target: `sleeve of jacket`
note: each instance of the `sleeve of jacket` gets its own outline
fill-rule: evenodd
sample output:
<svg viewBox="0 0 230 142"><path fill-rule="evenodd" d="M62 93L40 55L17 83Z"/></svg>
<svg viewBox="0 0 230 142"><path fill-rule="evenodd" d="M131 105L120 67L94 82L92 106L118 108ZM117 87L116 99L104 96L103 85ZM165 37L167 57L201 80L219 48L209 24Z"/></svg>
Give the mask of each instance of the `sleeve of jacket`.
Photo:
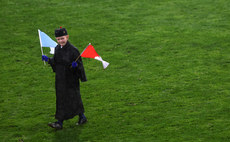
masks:
<svg viewBox="0 0 230 142"><path fill-rule="evenodd" d="M83 63L81 57L80 57L77 62L78 64L77 71L79 75L81 82L83 82L87 81L87 80L84 68Z"/></svg>
<svg viewBox="0 0 230 142"><path fill-rule="evenodd" d="M55 55L56 51L56 46L55 48L55 52L53 57L51 58L49 58L48 63L48 65L49 63L52 68L54 73L55 71L55 57L56 53Z"/></svg>
<svg viewBox="0 0 230 142"><path fill-rule="evenodd" d="M76 51L74 57L75 61L78 57L77 63L78 65L76 69L76 72L78 76L82 83L83 82L87 81L87 80L84 68L83 63L81 58L80 56L79 58L80 54L77 48L75 48Z"/></svg>

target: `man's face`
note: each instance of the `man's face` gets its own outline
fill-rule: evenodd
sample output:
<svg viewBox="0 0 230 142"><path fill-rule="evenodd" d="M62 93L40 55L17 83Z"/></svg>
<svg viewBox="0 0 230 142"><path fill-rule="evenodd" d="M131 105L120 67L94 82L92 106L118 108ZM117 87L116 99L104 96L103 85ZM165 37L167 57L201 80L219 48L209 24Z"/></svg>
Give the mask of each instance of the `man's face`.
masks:
<svg viewBox="0 0 230 142"><path fill-rule="evenodd" d="M67 36L56 37L57 42L63 47L67 42L69 37L69 35L65 35Z"/></svg>

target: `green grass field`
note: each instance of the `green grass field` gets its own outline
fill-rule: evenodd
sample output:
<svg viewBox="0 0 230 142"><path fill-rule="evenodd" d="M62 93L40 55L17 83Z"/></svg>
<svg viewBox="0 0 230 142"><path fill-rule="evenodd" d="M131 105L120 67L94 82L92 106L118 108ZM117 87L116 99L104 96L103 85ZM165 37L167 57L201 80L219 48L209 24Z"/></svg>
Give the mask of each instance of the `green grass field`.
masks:
<svg viewBox="0 0 230 142"><path fill-rule="evenodd" d="M133 142L137 141L146 142L226 142L230 141L230 78L229 74L230 66L230 1L226 0L108 0L95 1L91 0L84 1L80 0L19 0L1 0L0 11L0 59L0 142L15 142L19 141L30 142L80 142L85 141L94 142ZM54 40L54 30L60 26L67 28L70 38L70 42L81 51L91 42L100 56L111 65L104 71L101 62L93 59L83 58L88 82L81 83L81 93L86 112L88 123L82 126L76 126L77 117L64 122L64 129L60 131L55 131L47 126L48 122L54 122L55 102L54 74L50 67L41 61L41 51L38 36L38 29L46 33ZM50 57L49 48L44 48L44 52Z"/></svg>

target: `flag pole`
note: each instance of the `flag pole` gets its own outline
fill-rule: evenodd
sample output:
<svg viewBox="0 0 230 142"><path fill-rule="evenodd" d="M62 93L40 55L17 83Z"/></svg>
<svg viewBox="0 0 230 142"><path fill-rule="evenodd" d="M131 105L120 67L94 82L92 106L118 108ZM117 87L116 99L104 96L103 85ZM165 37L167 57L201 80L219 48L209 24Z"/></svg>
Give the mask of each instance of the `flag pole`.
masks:
<svg viewBox="0 0 230 142"><path fill-rule="evenodd" d="M91 46L91 44L90 42L87 46L78 57L75 61L76 62L80 57L85 50L90 44Z"/></svg>
<svg viewBox="0 0 230 142"><path fill-rule="evenodd" d="M39 38L40 42L41 50L42 55L44 55L43 52L42 43L40 35L40 30L38 29ZM44 60L44 65L46 65L45 61Z"/></svg>
<svg viewBox="0 0 230 142"><path fill-rule="evenodd" d="M77 59L74 61L77 62L77 61L80 57L82 55L79 55Z"/></svg>

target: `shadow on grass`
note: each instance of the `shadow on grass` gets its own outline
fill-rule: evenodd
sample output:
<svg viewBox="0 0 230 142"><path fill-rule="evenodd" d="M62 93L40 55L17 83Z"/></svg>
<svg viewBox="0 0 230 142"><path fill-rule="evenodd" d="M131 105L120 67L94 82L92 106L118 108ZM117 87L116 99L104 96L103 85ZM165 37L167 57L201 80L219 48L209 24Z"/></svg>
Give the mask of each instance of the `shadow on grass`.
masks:
<svg viewBox="0 0 230 142"><path fill-rule="evenodd" d="M80 140L79 135L80 137L81 131L83 128L84 127L73 126L71 127L64 128L61 130L56 131L54 137L53 142L79 142Z"/></svg>

